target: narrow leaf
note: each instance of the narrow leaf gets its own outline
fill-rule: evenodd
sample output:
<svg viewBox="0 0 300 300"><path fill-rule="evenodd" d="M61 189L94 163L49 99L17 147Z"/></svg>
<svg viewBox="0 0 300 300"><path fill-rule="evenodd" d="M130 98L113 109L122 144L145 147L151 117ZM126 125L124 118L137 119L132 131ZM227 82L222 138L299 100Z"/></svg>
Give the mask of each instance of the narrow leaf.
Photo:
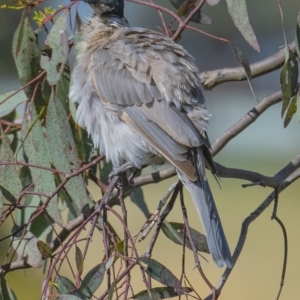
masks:
<svg viewBox="0 0 300 300"><path fill-rule="evenodd" d="M22 189L22 185L15 165L0 165L0 181L2 188L2 192L7 200L13 203L19 198ZM8 137L1 131L2 140L0 144L0 162L5 163L14 162L13 152L10 147L10 141ZM21 203L22 205L24 202L24 198L22 198Z"/></svg>
<svg viewBox="0 0 300 300"><path fill-rule="evenodd" d="M47 129L47 136L49 151L50 151L51 161L55 168L68 174L71 174L71 166L79 168L78 157L74 140L66 113L60 101L53 94L48 105L46 129ZM80 211L91 202L86 190L82 175L77 176L72 178L66 183L65 188L68 193ZM63 180L64 176L61 176L61 180Z"/></svg>
<svg viewBox="0 0 300 300"><path fill-rule="evenodd" d="M234 53L240 64L241 64L245 71L248 83L250 87L252 93L254 97L257 101L258 103L258 100L254 92L251 81L251 70L249 62L247 58L243 52L231 43L231 45L233 49Z"/></svg>
<svg viewBox="0 0 300 300"><path fill-rule="evenodd" d="M184 232L184 224L172 222L169 223L165 221L163 224L162 229L163 233L171 240L175 243L181 245L183 245ZM208 253L210 253L208 247L206 236L204 235L192 228L190 228L190 232L196 249L201 252ZM185 239L185 245L190 249L192 249L189 239L186 234Z"/></svg>
<svg viewBox="0 0 300 300"><path fill-rule="evenodd" d="M169 0L174 7L178 10L177 13L177 14L179 17L186 16L184 17L188 16L191 11L195 9L195 5L193 4L197 2L194 0L189 1L183 0ZM203 14L201 10L199 8L199 10L195 12L195 13L191 19L192 22L203 24L207 24L208 25L212 23L211 19L207 15Z"/></svg>
<svg viewBox="0 0 300 300"><path fill-rule="evenodd" d="M298 56L299 59L300 57L300 12L299 10L297 18L296 31L295 42L296 40L296 48Z"/></svg>
<svg viewBox="0 0 300 300"><path fill-rule="evenodd" d="M1 188L0 190L0 219L2 219L3 204L3 194Z"/></svg>
<svg viewBox="0 0 300 300"><path fill-rule="evenodd" d="M50 157L49 150L47 144L47 140L45 139L44 132L39 120L34 106L29 103L27 112L24 118L21 133L22 131L22 137L24 149L29 162L34 165L51 168L50 161ZM53 175L50 171L46 170L40 168L30 167L31 174L33 182L35 187L35 191L40 193L51 194L56 188L54 179ZM47 211L51 217L57 224L62 225L63 222L60 213L58 209L57 199L57 195L55 195L48 204ZM47 201L47 198L43 196L39 197L43 202Z"/></svg>
<svg viewBox="0 0 300 300"><path fill-rule="evenodd" d="M157 287L159 288L154 288L150 289L151 299L149 296L148 290L146 290L142 291L130 298L130 299L143 300L151 300L149 299L156 300L166 299L186 294L187 294L193 291L191 288L187 288L187 287L182 288L182 291L175 291L174 288L170 287Z"/></svg>
<svg viewBox="0 0 300 300"><path fill-rule="evenodd" d="M58 276L56 280L57 288L60 294L67 294L72 292L76 290L76 286L75 285L72 281L67 278L62 276Z"/></svg>
<svg viewBox="0 0 300 300"><path fill-rule="evenodd" d="M99 264L89 271L83 280L80 288L78 291L78 293L89 299L90 299L101 284L104 276L105 270L105 265L106 264L103 263Z"/></svg>
<svg viewBox="0 0 300 300"><path fill-rule="evenodd" d="M289 124L293 116L297 111L297 98L295 95L291 101L286 114L284 122L284 128L286 128Z"/></svg>
<svg viewBox="0 0 300 300"><path fill-rule="evenodd" d="M0 299L3 300L17 300L17 299L13 291L11 290L4 277L0 277Z"/></svg>
<svg viewBox="0 0 300 300"><path fill-rule="evenodd" d="M64 68L64 64L66 63L68 55L69 50L67 28L66 21L66 17L67 13L65 11L56 21L53 26L44 43L49 46L52 50L51 58L45 54L41 56L41 68L46 70L47 74L47 79L50 86L54 85L58 82L60 78Z"/></svg>
<svg viewBox="0 0 300 300"><path fill-rule="evenodd" d="M12 230L13 240L13 244L12 242L13 247L16 251L21 257L27 257L26 262L30 265L34 267L39 268L42 266L42 256L37 246L38 239L31 233L24 229L21 229L19 226L15 225Z"/></svg>
<svg viewBox="0 0 300 300"><path fill-rule="evenodd" d="M111 284L108 296L108 300L113 300L113 296L116 284L115 281Z"/></svg>
<svg viewBox="0 0 300 300"><path fill-rule="evenodd" d="M71 294L58 294L56 295L57 299L64 300L83 300L82 298Z"/></svg>
<svg viewBox="0 0 300 300"><path fill-rule="evenodd" d="M82 274L83 270L84 260L83 255L79 247L76 244L75 258L77 270L80 275Z"/></svg>
<svg viewBox="0 0 300 300"><path fill-rule="evenodd" d="M220 0L206 0L206 1L209 5L213 6L218 4Z"/></svg>
<svg viewBox="0 0 300 300"><path fill-rule="evenodd" d="M252 27L250 24L247 10L246 1L244 0L226 0L228 8L229 13L235 25L241 33L245 39L256 51L260 52L260 48L255 35L253 31Z"/></svg>
<svg viewBox="0 0 300 300"><path fill-rule="evenodd" d="M18 71L18 75L22 85L24 85L30 81L38 75L40 68L39 64L41 52L37 43L36 36L33 30L27 17L22 19L13 37L12 51L17 69ZM31 98L36 83L33 83L25 88L25 92L27 96L27 98ZM43 98L39 98L41 102Z"/></svg>
<svg viewBox="0 0 300 300"><path fill-rule="evenodd" d="M295 56L291 51L287 49L286 56L286 60L280 75L281 90L283 95L283 101L281 115L282 118L284 114L289 105L290 101L291 98L296 95L298 88L298 64L297 60Z"/></svg>
<svg viewBox="0 0 300 300"><path fill-rule="evenodd" d="M139 259L147 265L147 266L146 270L145 270L148 275L159 282L169 287L173 287L177 290L181 289L180 283L178 279L167 268L157 261L153 259L144 257L143 258Z"/></svg>
<svg viewBox="0 0 300 300"><path fill-rule="evenodd" d="M130 194L130 198L133 203L138 206L145 216L147 218L149 217L150 213L145 200L142 188L140 187L136 187ZM141 170L138 170L135 174L136 176L140 176L141 174Z"/></svg>
<svg viewBox="0 0 300 300"><path fill-rule="evenodd" d="M12 95L12 94L16 92L14 89L13 91L7 92L0 95L0 117L6 116L7 115L11 112L21 103L26 101L27 99L27 97L23 90L19 92L13 96L9 98L8 97ZM5 99L8 98L7 100Z"/></svg>
<svg viewBox="0 0 300 300"><path fill-rule="evenodd" d="M52 254L52 250L49 245L45 243L42 241L38 240L37 243L37 247L42 256L42 259L50 258L51 257L53 253Z"/></svg>
<svg viewBox="0 0 300 300"><path fill-rule="evenodd" d="M300 91L298 91L297 96L297 118L300 122Z"/></svg>

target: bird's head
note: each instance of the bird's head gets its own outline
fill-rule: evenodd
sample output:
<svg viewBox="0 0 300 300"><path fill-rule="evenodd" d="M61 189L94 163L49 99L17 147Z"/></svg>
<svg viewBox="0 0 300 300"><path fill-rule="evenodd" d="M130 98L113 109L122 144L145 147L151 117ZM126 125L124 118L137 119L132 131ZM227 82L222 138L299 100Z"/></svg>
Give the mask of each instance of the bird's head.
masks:
<svg viewBox="0 0 300 300"><path fill-rule="evenodd" d="M103 16L112 17L123 18L124 16L124 0L78 0L89 4L93 10L96 15ZM70 0L72 1L70 2L74 1L76 0Z"/></svg>

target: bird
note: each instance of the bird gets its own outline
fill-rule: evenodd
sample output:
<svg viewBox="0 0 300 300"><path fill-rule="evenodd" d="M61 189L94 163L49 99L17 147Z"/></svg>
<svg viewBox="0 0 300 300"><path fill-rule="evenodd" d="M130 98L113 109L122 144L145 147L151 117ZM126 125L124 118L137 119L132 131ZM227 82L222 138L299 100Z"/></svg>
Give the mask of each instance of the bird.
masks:
<svg viewBox="0 0 300 300"><path fill-rule="evenodd" d="M181 181L189 192L201 221L206 235L209 249L216 266L232 268L232 257L212 193L206 177L206 168L217 174L217 170L211 154L211 147L207 134L207 130L210 114L206 108L198 69L192 56L180 45L162 33L139 27L130 27L124 15L124 0L80 0L90 5L93 15L80 29L82 41L78 45L76 66L72 72L69 99L77 104L76 122L87 130L93 141L95 147L99 149L113 165L116 171L127 165L139 168L146 165L151 165L158 161L167 161L174 166Z"/></svg>

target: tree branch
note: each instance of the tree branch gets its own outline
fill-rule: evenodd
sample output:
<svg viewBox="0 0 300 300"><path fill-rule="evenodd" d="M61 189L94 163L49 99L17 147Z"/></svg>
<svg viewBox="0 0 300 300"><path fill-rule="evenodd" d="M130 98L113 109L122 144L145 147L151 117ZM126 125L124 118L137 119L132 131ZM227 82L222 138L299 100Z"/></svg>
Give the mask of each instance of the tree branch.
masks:
<svg viewBox="0 0 300 300"><path fill-rule="evenodd" d="M262 100L237 122L223 133L221 136L216 139L212 146L212 152L213 156L220 152L228 143L230 141L250 125L268 108L273 105L282 101L282 95L281 91L279 91L267 97Z"/></svg>
<svg viewBox="0 0 300 300"><path fill-rule="evenodd" d="M239 239L232 257L233 261L233 266L236 263L241 253L246 240L247 236L248 229L251 223L262 214L265 210L274 200L276 195L274 190L263 202L263 203L258 206L256 210L255 210L246 218L242 224L241 230L240 234ZM282 192L286 188L295 181L300 178L300 171L299 171L289 176L281 185L279 189L278 188L278 193ZM217 286L216 291L217 295L220 295L221 291L225 284L233 268L231 269L227 268L224 272ZM211 300L213 295L210 295L204 299L207 300ZM278 174L282 172L280 171Z"/></svg>
<svg viewBox="0 0 300 300"><path fill-rule="evenodd" d="M201 82L205 88L210 89L221 83L231 81L239 81L247 79L245 71L243 67L239 67L235 68L227 68L210 71L205 71L200 74ZM286 51L286 46L274 54L262 60L257 62L250 65L252 78L254 78L273 71L278 69L282 67L285 61ZM296 43L292 41L288 46L290 50L294 53L296 53Z"/></svg>

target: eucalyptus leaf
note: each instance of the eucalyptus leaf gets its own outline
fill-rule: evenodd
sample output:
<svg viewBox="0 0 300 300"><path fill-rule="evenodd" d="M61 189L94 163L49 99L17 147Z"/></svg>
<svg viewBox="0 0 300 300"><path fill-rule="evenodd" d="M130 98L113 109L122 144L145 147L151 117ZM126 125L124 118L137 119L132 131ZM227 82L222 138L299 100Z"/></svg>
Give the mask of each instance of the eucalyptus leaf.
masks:
<svg viewBox="0 0 300 300"><path fill-rule="evenodd" d="M26 84L36 77L39 73L40 68L39 64L41 52L37 43L36 35L35 35L33 30L27 17L21 19L22 20L14 34L13 38L12 51L16 66L18 71L18 75L21 82L22 86ZM34 88L36 84L36 82L24 88L27 98L32 98ZM37 95L42 103L42 98L38 92Z"/></svg>
<svg viewBox="0 0 300 300"><path fill-rule="evenodd" d="M66 294L71 293L71 292L76 290L76 287L74 283L69 279L63 276L57 276L56 282L57 286L57 288L60 294Z"/></svg>
<svg viewBox="0 0 300 300"><path fill-rule="evenodd" d="M298 64L297 60L295 56L291 51L287 49L286 52L286 58L285 63L281 72L280 76L281 90L283 95L282 104L281 116L283 117L284 114L290 103L291 98L296 95L296 94L298 90Z"/></svg>
<svg viewBox="0 0 300 300"><path fill-rule="evenodd" d="M0 220L2 216L3 206L3 194L1 188L0 191Z"/></svg>
<svg viewBox="0 0 300 300"><path fill-rule="evenodd" d="M48 106L46 127L48 144L52 163L55 167L57 169L67 174L71 174L71 166L79 169L78 157L74 140L68 119L65 111L60 101L53 94ZM92 202L87 194L85 185L82 176L79 175L72 178L66 183L65 188L69 195L80 211L85 207L92 204ZM65 178L61 177L62 181Z"/></svg>
<svg viewBox="0 0 300 300"><path fill-rule="evenodd" d="M229 13L235 25L241 33L245 39L256 51L260 52L260 48L256 37L249 20L246 3L246 0L226 0L228 8Z"/></svg>
<svg viewBox="0 0 300 300"><path fill-rule="evenodd" d="M14 225L13 229L12 230L12 240L13 238L12 246L21 257L26 257L26 262L33 267L40 268L42 265L42 256L37 246L38 239L31 233L23 228L18 227L20 226Z"/></svg>
<svg viewBox="0 0 300 300"><path fill-rule="evenodd" d="M286 128L289 124L293 116L297 111L297 98L295 95L290 102L284 121L284 128Z"/></svg>
<svg viewBox="0 0 300 300"><path fill-rule="evenodd" d="M4 277L0 277L0 299L3 300L17 300L16 296L12 290L10 288Z"/></svg>
<svg viewBox="0 0 300 300"><path fill-rule="evenodd" d="M86 297L91 300L91 298L97 289L98 289L102 282L106 268L104 263L102 263L97 265L89 271L83 280L80 288L77 292L84 297Z"/></svg>
<svg viewBox="0 0 300 300"><path fill-rule="evenodd" d="M56 299L65 300L82 300L84 299L75 295L69 294L59 294L55 296L58 298Z"/></svg>
<svg viewBox="0 0 300 300"><path fill-rule="evenodd" d="M84 258L80 248L76 245L75 252L75 260L78 273L81 275L83 271L84 262Z"/></svg>
<svg viewBox="0 0 300 300"><path fill-rule="evenodd" d="M13 94L17 91L15 90L1 94L0 97L0 117L6 116L6 115L10 113L20 104L26 101L27 99L27 97L24 91L22 90L14 95Z"/></svg>
<svg viewBox="0 0 300 300"><path fill-rule="evenodd" d="M39 120L34 106L30 104L28 106L28 110L24 117L23 121L22 130L21 129L24 150L28 159L31 164L47 168L51 168L49 151L43 129ZM31 174L35 189L33 190L40 193L50 194L56 189L54 178L52 172L40 168L30 167ZM47 207L47 212L56 223L62 225L63 222L59 211L57 202L58 200L57 195L55 195L48 204ZM41 196L40 199L44 202L48 200L48 197Z"/></svg>
<svg viewBox="0 0 300 300"><path fill-rule="evenodd" d="M179 280L172 273L172 272L163 265L154 259L144 257L139 259L147 265L145 272L152 278L156 280L166 286L174 288L179 291L181 288Z"/></svg>
<svg viewBox="0 0 300 300"><path fill-rule="evenodd" d="M184 230L185 224L173 222L168 223L167 221L164 221L162 228L163 233L171 240L175 243L183 246ZM198 251L206 253L210 253L209 250L207 242L206 236L204 235L192 228L190 228L190 231L193 242L196 249ZM185 238L185 245L190 249L192 249L189 239L186 233Z"/></svg>
<svg viewBox="0 0 300 300"><path fill-rule="evenodd" d="M22 190L22 185L15 165L8 165L2 164L4 165L0 165L0 181L1 185L7 192L6 194L2 188L2 192L7 200L13 203L18 199ZM14 158L13 153L10 147L10 141L4 132L1 132L2 139L0 145L0 163L10 163L15 161ZM19 204L24 204L24 197Z"/></svg>
<svg viewBox="0 0 300 300"><path fill-rule="evenodd" d="M188 16L191 11L195 9L195 7L194 3L196 2L195 0L191 1L181 0L169 0L174 7L178 10L177 13L177 14L179 17L186 16L184 17ZM207 24L208 25L212 23L211 18L206 15L202 13L201 9L197 10L191 19L192 22L203 24Z"/></svg>
<svg viewBox="0 0 300 300"><path fill-rule="evenodd" d="M295 37L296 45L297 55L298 53L298 58L300 58L300 12L299 10L297 17L296 32Z"/></svg>
<svg viewBox="0 0 300 300"><path fill-rule="evenodd" d="M55 22L52 28L45 41L45 44L49 46L52 49L51 58L45 53L41 57L40 65L42 69L46 70L47 74L47 78L49 85L54 86L59 80L63 72L64 66L67 60L69 50L68 39L66 19L67 14L66 10Z"/></svg>
<svg viewBox="0 0 300 300"><path fill-rule="evenodd" d="M157 300L166 299L178 296L185 294L187 294L193 291L191 288L184 287L181 291L175 291L174 288L170 287L158 287L156 288L152 288L150 289L151 299L149 296L148 290L146 290L142 291L130 298L130 299L143 300Z"/></svg>
<svg viewBox="0 0 300 300"><path fill-rule="evenodd" d="M145 216L147 218L149 217L150 213L145 200L142 188L140 187L136 187L130 194L130 198L133 203L138 206ZM140 176L141 174L141 170L138 170L135 174L136 176Z"/></svg>

